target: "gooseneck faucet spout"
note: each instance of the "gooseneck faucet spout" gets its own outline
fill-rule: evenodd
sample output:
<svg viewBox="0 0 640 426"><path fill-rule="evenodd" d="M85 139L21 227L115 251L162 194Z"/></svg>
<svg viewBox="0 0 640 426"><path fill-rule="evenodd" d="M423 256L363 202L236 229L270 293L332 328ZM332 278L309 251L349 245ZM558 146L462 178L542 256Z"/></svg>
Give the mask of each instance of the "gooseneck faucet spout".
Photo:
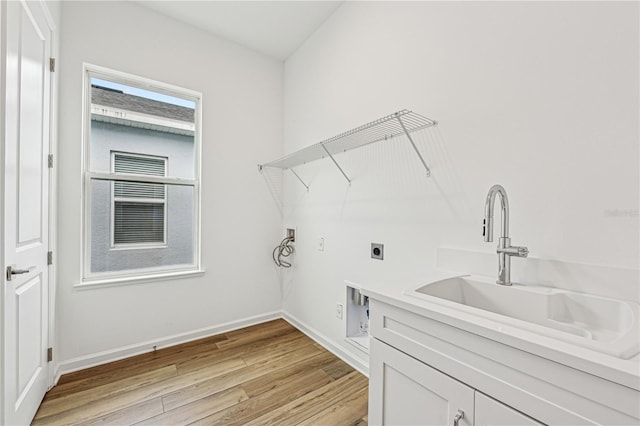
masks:
<svg viewBox="0 0 640 426"><path fill-rule="evenodd" d="M497 195L500 199L501 205L501 234L498 245L497 250L499 257L499 270L497 283L503 285L511 285L510 274L510 262L512 256L521 257L527 257L529 253L527 247L515 246L511 246L511 240L509 236L509 205L506 190L500 185L493 185L488 192L485 204L485 215L483 223L483 234L485 242L493 242L493 222L495 199Z"/></svg>
<svg viewBox="0 0 640 426"><path fill-rule="evenodd" d="M509 209L508 198L505 189L500 185L493 185L490 189L485 202L485 216L483 232L484 240L486 242L493 242L493 222L494 208L496 195L499 195L501 206L501 237L508 238L509 228Z"/></svg>

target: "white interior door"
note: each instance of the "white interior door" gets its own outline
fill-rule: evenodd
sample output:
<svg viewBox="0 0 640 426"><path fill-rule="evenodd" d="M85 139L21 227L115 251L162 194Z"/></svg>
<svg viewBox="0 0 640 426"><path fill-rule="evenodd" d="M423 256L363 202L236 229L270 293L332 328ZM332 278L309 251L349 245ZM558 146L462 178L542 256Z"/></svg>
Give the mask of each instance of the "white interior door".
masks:
<svg viewBox="0 0 640 426"><path fill-rule="evenodd" d="M3 385L4 417L0 423L9 425L30 423L48 387L47 343L48 339L48 209L49 175L47 161L49 150L49 116L50 80L49 61L51 45L51 29L41 2L6 2L6 41L5 130L4 199L5 213L4 234L5 238L4 265L8 268L3 275L4 307L4 381Z"/></svg>

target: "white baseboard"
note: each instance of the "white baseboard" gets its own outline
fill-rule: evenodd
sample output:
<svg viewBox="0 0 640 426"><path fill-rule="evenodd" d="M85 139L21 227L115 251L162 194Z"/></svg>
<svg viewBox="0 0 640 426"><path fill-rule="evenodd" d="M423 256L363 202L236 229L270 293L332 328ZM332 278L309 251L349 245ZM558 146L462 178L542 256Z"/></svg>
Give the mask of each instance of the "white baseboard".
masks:
<svg viewBox="0 0 640 426"><path fill-rule="evenodd" d="M269 313L205 328L147 341L107 351L92 354L67 360L60 363L54 364L54 381L52 386L58 383L60 377L64 374L131 357L152 351L154 346L160 349L227 332L277 319L282 318L325 348L363 374L368 377L369 368L365 362L343 348L335 344L328 338L289 314L279 311Z"/></svg>
<svg viewBox="0 0 640 426"><path fill-rule="evenodd" d="M367 377L369 376L369 368L368 364L344 348L337 345L328 338L286 312L282 312L282 318L284 319L312 339L339 358Z"/></svg>
<svg viewBox="0 0 640 426"><path fill-rule="evenodd" d="M219 334L277 319L282 317L282 311L276 311L269 313L255 316L240 320L200 329L165 337L147 341L132 345L126 346L120 348L79 357L64 361L55 366L54 385L57 383L61 375L126 358L148 352L152 351L154 346L160 349Z"/></svg>
<svg viewBox="0 0 640 426"><path fill-rule="evenodd" d="M49 390L55 386L56 386L62 374L60 367L60 364L54 364L53 382L50 385L48 389Z"/></svg>

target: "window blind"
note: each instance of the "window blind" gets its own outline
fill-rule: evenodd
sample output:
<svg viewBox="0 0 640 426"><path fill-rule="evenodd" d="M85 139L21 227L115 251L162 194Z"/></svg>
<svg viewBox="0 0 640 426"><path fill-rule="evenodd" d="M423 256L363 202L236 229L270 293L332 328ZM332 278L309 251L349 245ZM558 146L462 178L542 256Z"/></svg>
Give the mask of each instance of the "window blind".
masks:
<svg viewBox="0 0 640 426"><path fill-rule="evenodd" d="M151 203L137 202L115 201L114 206L114 244L121 244L144 243L160 243L164 242L165 209L164 203Z"/></svg>
<svg viewBox="0 0 640 426"><path fill-rule="evenodd" d="M122 244L165 243L165 200L166 185L160 184L129 182L114 182L114 200L113 211L114 217L113 244ZM161 176L165 176L166 164L166 158L157 157L132 155L120 153L114 153L113 169L115 173Z"/></svg>

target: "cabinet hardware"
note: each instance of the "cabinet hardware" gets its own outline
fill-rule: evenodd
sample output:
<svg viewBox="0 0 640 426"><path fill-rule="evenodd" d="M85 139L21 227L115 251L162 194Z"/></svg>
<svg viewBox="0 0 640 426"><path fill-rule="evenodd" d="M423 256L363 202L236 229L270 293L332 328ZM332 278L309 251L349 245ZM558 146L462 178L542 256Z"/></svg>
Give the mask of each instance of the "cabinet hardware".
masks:
<svg viewBox="0 0 640 426"><path fill-rule="evenodd" d="M458 409L456 414L454 417L453 422L453 426L459 426L459 421L463 419L464 419L464 413L462 410Z"/></svg>

